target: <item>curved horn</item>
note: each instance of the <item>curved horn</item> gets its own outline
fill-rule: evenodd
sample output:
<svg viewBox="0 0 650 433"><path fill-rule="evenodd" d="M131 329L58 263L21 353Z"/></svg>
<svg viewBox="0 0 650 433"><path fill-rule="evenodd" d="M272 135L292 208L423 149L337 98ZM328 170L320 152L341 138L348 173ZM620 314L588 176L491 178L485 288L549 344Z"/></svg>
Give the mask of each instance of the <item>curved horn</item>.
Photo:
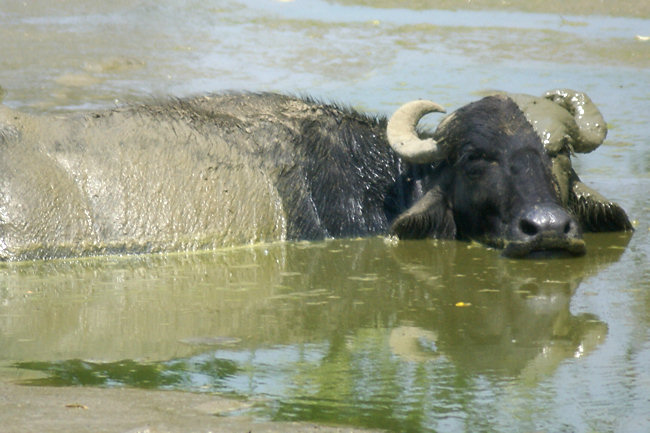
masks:
<svg viewBox="0 0 650 433"><path fill-rule="evenodd" d="M578 134L573 145L575 152L586 153L591 152L599 146L605 139L607 132L606 122L598 109L588 96L584 93L568 89L556 89L545 93L543 97L549 99L558 104L570 112L573 117L578 128Z"/></svg>
<svg viewBox="0 0 650 433"><path fill-rule="evenodd" d="M447 150L442 148L439 143L430 138L426 139L421 139L417 134L415 129L417 124L424 115L434 112L445 112L444 108L434 102L425 100L415 100L407 103L401 106L393 115L389 120L387 126L387 135L388 141L392 149L402 158L410 162L419 163L428 163L442 159L447 155Z"/></svg>

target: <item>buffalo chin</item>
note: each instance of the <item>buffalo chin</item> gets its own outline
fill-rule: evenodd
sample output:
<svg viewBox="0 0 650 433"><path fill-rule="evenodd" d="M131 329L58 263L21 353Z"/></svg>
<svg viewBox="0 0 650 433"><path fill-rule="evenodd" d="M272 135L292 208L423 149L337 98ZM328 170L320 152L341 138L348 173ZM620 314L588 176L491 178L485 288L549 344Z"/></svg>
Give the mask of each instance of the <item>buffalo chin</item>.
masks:
<svg viewBox="0 0 650 433"><path fill-rule="evenodd" d="M541 257L581 256L586 253L586 246L584 240L580 238L542 238L529 241L507 241L504 246L503 251L503 255L510 258Z"/></svg>

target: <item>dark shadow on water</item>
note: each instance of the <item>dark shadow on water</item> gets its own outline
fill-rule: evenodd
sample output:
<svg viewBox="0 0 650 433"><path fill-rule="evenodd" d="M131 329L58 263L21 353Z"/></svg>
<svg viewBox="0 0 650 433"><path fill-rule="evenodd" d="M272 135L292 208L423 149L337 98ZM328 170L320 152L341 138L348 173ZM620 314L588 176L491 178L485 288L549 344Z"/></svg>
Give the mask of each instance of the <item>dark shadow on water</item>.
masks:
<svg viewBox="0 0 650 433"><path fill-rule="evenodd" d="M218 387L223 378L234 375L237 371L237 365L231 361L218 359L204 360L197 362L190 360L175 360L166 362L148 363L142 363L131 360L103 363L74 359L55 362L19 362L14 364L15 368L39 371L48 375L47 377L26 380L21 383L26 385L49 386L128 386L146 389L163 389L182 388L192 381L188 378L195 374L201 374L209 378L212 387Z"/></svg>

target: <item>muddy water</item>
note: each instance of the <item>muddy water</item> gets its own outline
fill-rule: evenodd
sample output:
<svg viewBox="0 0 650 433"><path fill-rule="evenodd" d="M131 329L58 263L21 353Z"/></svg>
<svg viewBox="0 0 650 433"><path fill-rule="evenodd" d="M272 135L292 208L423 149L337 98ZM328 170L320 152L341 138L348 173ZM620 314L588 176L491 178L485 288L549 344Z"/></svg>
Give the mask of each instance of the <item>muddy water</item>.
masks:
<svg viewBox="0 0 650 433"><path fill-rule="evenodd" d="M303 420L405 431L504 431L634 432L650 430L650 287L649 254L650 129L648 123L650 91L650 24L646 2L556 2L414 2L411 10L399 2L324 2L316 0L236 2L205 1L7 1L0 6L0 96L4 103L33 113L107 107L131 101L233 89L289 91L340 101L371 112L388 113L404 101L425 96L453 109L495 89L536 94L558 86L585 90L600 107L611 128L606 142L594 153L573 158L584 181L622 205L636 223L635 235L589 235L587 257L573 259L512 261L474 244L425 241L395 244L382 238L264 245L195 254L90 259L0 265L0 378L23 383L159 389L236 396L248 402L246 411L264 420Z"/></svg>

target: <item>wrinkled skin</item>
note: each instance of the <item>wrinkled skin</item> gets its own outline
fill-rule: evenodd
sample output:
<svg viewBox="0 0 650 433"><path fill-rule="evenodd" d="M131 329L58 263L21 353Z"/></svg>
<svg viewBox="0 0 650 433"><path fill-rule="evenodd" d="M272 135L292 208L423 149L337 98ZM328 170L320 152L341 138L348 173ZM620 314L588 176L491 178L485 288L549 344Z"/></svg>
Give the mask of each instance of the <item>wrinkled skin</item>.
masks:
<svg viewBox="0 0 650 433"><path fill-rule="evenodd" d="M585 251L579 230L622 230L631 228L624 212L579 183L566 154L561 152L549 159L539 138L517 106L507 97L489 97L459 110L436 130L435 139L452 141L454 149L444 162L410 163L399 157L386 142L386 119L367 116L345 108L276 94L225 94L120 108L109 111L35 117L0 106L0 260L14 260L115 253L134 253L202 249L264 241L360 236L392 233L404 238L427 237L474 239L495 247L504 247L507 255L522 256L537 250L564 250L577 255ZM593 212L598 206L619 212ZM565 201L557 191L567 190Z"/></svg>

